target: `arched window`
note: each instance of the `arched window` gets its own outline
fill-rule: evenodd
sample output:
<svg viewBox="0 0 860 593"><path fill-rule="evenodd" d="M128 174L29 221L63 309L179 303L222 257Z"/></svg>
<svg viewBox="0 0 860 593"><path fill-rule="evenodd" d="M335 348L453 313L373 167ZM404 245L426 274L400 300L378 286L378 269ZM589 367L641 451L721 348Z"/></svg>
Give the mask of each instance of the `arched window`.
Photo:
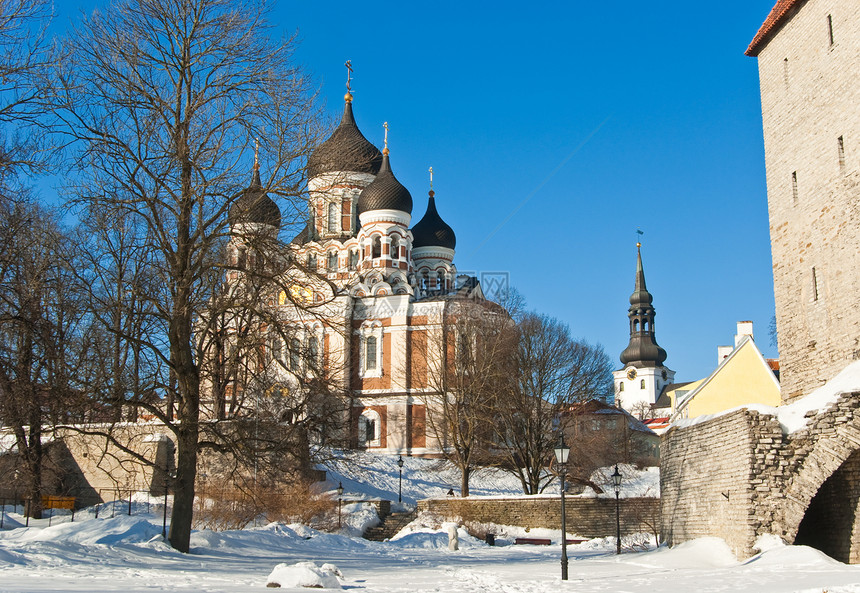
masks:
<svg viewBox="0 0 860 593"><path fill-rule="evenodd" d="M350 271L354 271L357 269L358 261L358 256L359 254L357 250L353 250L349 252L348 263L348 268Z"/></svg>
<svg viewBox="0 0 860 593"><path fill-rule="evenodd" d="M282 342L280 336L274 336L271 341L271 347L272 359L278 361L283 361L283 357Z"/></svg>
<svg viewBox="0 0 860 593"><path fill-rule="evenodd" d="M313 370L319 368L319 342L317 337L312 335L308 341L308 346L309 364Z"/></svg>
<svg viewBox="0 0 860 593"><path fill-rule="evenodd" d="M296 337L290 340L289 367L290 371L296 372L300 370L301 362L301 343Z"/></svg>
<svg viewBox="0 0 860 593"><path fill-rule="evenodd" d="M333 272L337 270L338 259L338 255L336 251L328 252L327 261L327 269L329 272Z"/></svg>
<svg viewBox="0 0 860 593"><path fill-rule="evenodd" d="M638 332L639 330L639 321L638 319L634 319L633 322L633 326L634 332Z"/></svg>
<svg viewBox="0 0 860 593"><path fill-rule="evenodd" d="M641 381L640 379L640 389L644 389L643 390L646 388L645 381L643 378Z"/></svg>
<svg viewBox="0 0 860 593"><path fill-rule="evenodd" d="M309 253L307 257L307 267L312 270L315 270L317 267L317 257L315 253Z"/></svg>
<svg viewBox="0 0 860 593"><path fill-rule="evenodd" d="M381 442L381 420L379 414L372 410L366 410L360 415L358 423L358 436L359 446L371 447L374 446L380 446Z"/></svg>
<svg viewBox="0 0 860 593"><path fill-rule="evenodd" d="M376 370L378 362L377 357L377 350L378 344L376 336L368 336L365 341L365 370Z"/></svg>
<svg viewBox="0 0 860 593"><path fill-rule="evenodd" d="M441 292L444 288L445 284L445 272L441 270L437 272L437 287Z"/></svg>
<svg viewBox="0 0 860 593"><path fill-rule="evenodd" d="M337 204L333 202L328 204L327 221L327 227L328 231L333 233L338 231L337 217L338 215L337 208Z"/></svg>
<svg viewBox="0 0 860 593"><path fill-rule="evenodd" d="M372 258L377 258L381 257L381 240L379 236L374 236L372 242Z"/></svg>
<svg viewBox="0 0 860 593"><path fill-rule="evenodd" d="M399 241L397 236L392 236L390 244L390 255L392 260L399 260Z"/></svg>
<svg viewBox="0 0 860 593"><path fill-rule="evenodd" d="M649 327L649 323L647 319L643 321L643 330L644 332L648 332Z"/></svg>
<svg viewBox="0 0 860 593"><path fill-rule="evenodd" d="M624 386L625 386L623 382L619 383L619 392L623 392L624 390Z"/></svg>

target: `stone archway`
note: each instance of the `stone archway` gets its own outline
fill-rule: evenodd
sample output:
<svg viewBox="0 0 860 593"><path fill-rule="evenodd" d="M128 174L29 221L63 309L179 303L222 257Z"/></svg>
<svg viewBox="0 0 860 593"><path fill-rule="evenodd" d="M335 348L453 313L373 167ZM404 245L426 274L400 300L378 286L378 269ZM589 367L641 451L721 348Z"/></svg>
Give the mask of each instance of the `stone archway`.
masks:
<svg viewBox="0 0 860 593"><path fill-rule="evenodd" d="M776 522L782 526L783 538L798 545L809 545L842 562L860 563L860 429L855 418L834 418L836 410L828 410L825 414L819 415L808 431L798 435L794 444L796 469L791 474L780 509L781 513Z"/></svg>

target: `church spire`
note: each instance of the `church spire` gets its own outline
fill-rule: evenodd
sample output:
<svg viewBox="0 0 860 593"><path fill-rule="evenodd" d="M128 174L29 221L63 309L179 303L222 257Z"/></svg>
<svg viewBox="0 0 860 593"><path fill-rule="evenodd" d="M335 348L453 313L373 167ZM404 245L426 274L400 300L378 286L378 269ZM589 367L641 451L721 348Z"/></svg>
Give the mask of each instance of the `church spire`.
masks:
<svg viewBox="0 0 860 593"><path fill-rule="evenodd" d="M631 365L637 367L653 367L662 365L667 356L667 352L656 343L654 324L655 311L652 305L653 297L647 290L641 254L641 243L637 243L637 266L634 289L629 299L630 305L628 312L630 324L630 340L626 349L621 353L620 360L626 366Z"/></svg>

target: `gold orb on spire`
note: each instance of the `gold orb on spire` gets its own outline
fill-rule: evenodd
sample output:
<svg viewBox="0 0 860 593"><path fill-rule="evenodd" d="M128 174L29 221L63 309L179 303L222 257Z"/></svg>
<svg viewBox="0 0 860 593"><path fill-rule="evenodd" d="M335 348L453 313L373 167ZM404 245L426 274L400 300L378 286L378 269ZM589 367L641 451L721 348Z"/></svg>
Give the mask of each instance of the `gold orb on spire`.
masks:
<svg viewBox="0 0 860 593"><path fill-rule="evenodd" d="M353 95L349 92L348 92L344 95L344 99L346 103L351 103L353 100Z"/></svg>
<svg viewBox="0 0 860 593"><path fill-rule="evenodd" d="M641 242L637 242L636 247L637 245L637 249L641 248Z"/></svg>

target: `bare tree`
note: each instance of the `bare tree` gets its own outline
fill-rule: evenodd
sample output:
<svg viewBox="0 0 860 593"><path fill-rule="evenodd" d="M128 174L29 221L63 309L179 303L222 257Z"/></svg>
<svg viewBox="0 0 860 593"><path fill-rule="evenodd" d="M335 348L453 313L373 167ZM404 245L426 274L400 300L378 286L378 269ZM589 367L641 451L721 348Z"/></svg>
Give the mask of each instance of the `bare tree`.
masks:
<svg viewBox="0 0 860 593"><path fill-rule="evenodd" d="M423 396L427 410L427 422L431 432L439 439L444 456L461 471L460 495L468 497L470 477L475 468L488 462L488 449L494 433L490 426L493 416L492 406L495 394L504 384L516 340L513 322L504 309L491 301L477 301L470 299L452 299L445 303L441 324L437 331L428 334L422 342L412 341L417 352L427 366L429 392Z"/></svg>
<svg viewBox="0 0 860 593"><path fill-rule="evenodd" d="M0 187L3 197L9 197L13 178L23 169L33 169L43 161L39 152L40 131L45 100L50 94L52 85L47 73L52 60L46 32L50 19L51 3L46 0L6 0L0 4Z"/></svg>
<svg viewBox="0 0 860 593"><path fill-rule="evenodd" d="M73 379L80 360L85 357L81 326L85 321L83 300L71 269L69 245L54 216L36 204L20 202L0 204L0 226L8 232L0 246L0 423L12 431L23 472L19 477L28 493L31 516L41 516L41 500L46 460L45 440L54 426L76 412L76 401L80 392Z"/></svg>
<svg viewBox="0 0 860 593"><path fill-rule="evenodd" d="M595 398L604 399L612 394L613 385L610 360L601 348L572 338L568 326L557 319L533 313L527 313L519 320L516 352L509 370L509 379L504 389L497 390L493 406L496 420L490 424L496 428L498 446L503 466L520 478L525 494L541 493L553 478L546 470L551 461L559 430L563 428L565 413L573 404Z"/></svg>
<svg viewBox="0 0 860 593"><path fill-rule="evenodd" d="M260 4L244 0L120 0L87 18L67 40L68 53L60 60L60 88L54 110L56 128L66 135L76 169L75 201L87 217L101 210L139 230L135 235L146 248L146 262L157 282L152 293L144 294L147 338L133 337L159 372L155 386L163 405L150 405L147 410L173 433L177 446L175 494L169 541L174 548L188 552L191 529L198 455L201 443L201 389L206 379L200 363L207 353L197 336L209 334L211 317L203 317L217 285L224 278L223 258L228 229L227 212L240 194L249 173L252 138L261 138L263 170L269 172L261 190L281 197L282 229L297 228L302 209L303 163L317 132L312 90L300 69L292 63L293 39L273 41Z"/></svg>

